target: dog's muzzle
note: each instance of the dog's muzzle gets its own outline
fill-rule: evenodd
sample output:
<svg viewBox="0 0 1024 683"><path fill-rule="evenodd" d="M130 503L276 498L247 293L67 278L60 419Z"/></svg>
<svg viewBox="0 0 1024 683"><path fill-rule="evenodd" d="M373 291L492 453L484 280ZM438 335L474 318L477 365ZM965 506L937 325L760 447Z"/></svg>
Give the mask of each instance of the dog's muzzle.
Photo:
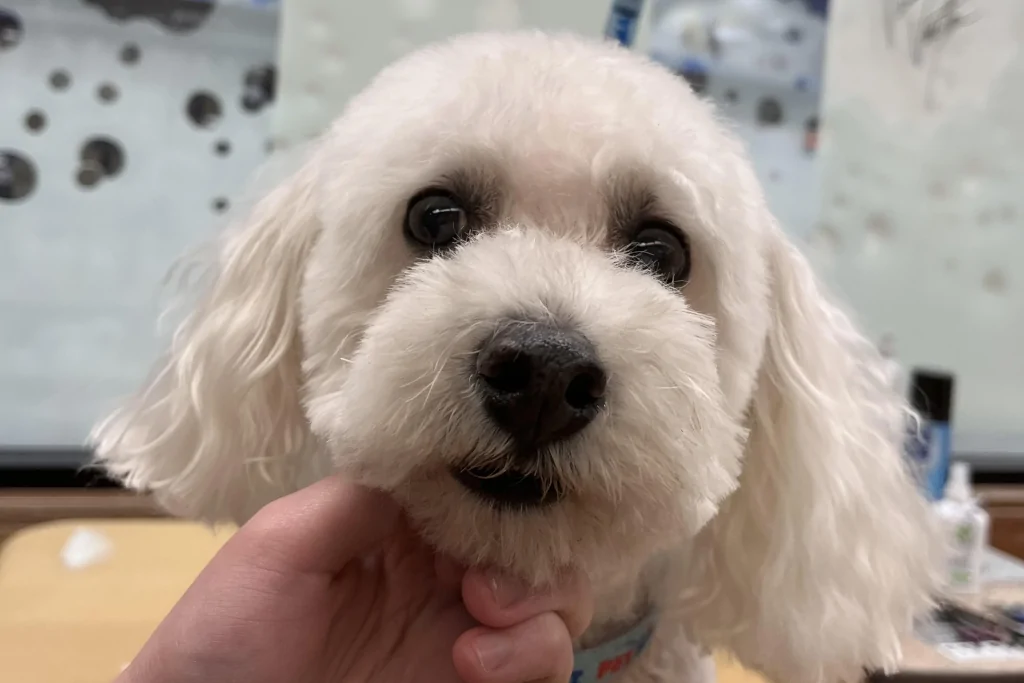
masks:
<svg viewBox="0 0 1024 683"><path fill-rule="evenodd" d="M543 323L524 321L509 321L499 326L494 335L482 345L477 354L475 386L486 412L495 425L509 436L514 446L508 466L464 468L456 472L456 477L467 488L498 504L524 506L553 502L562 496L562 491L557 482L545 482L529 468L542 454L545 447L570 437L591 423L603 406L607 378L593 345L580 332Z"/></svg>

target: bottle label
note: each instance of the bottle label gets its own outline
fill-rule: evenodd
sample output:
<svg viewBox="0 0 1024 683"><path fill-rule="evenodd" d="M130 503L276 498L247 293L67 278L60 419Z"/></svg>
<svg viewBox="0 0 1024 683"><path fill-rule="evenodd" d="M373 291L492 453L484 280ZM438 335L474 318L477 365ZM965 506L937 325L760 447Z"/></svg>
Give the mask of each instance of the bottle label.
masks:
<svg viewBox="0 0 1024 683"><path fill-rule="evenodd" d="M905 448L911 469L921 489L929 500L934 501L941 499L948 474L951 436L948 424L922 420L918 429L911 428Z"/></svg>
<svg viewBox="0 0 1024 683"><path fill-rule="evenodd" d="M615 40L627 47L632 45L643 4L643 0L615 0L605 28L605 36Z"/></svg>
<svg viewBox="0 0 1024 683"><path fill-rule="evenodd" d="M976 532L972 517L968 519L951 525L951 547L948 559L948 574L951 587L956 588L967 587L971 582L971 560L976 540L975 536Z"/></svg>

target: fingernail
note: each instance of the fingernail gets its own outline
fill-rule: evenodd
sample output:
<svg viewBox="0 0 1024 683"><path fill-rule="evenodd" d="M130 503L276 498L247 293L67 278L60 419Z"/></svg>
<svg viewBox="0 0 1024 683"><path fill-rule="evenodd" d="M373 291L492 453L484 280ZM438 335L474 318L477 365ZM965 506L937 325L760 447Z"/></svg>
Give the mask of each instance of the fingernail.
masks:
<svg viewBox="0 0 1024 683"><path fill-rule="evenodd" d="M528 586L517 580L506 576L498 575L492 575L490 579L490 586L495 600L500 607L505 608L520 602L529 596L530 592Z"/></svg>
<svg viewBox="0 0 1024 683"><path fill-rule="evenodd" d="M513 656L513 647L509 638L505 636L496 634L485 634L478 637L475 642L475 648L480 665L485 672L494 672L504 667Z"/></svg>

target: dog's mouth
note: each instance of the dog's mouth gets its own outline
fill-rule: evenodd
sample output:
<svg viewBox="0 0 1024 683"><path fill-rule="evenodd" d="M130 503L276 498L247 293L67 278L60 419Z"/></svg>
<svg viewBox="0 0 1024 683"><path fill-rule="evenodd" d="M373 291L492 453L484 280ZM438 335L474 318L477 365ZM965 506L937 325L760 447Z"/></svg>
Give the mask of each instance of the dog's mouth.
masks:
<svg viewBox="0 0 1024 683"><path fill-rule="evenodd" d="M554 483L546 482L538 475L513 469L493 467L480 466L456 468L452 472L457 481L468 490L492 504L501 508L522 509L552 504L564 497L564 489Z"/></svg>

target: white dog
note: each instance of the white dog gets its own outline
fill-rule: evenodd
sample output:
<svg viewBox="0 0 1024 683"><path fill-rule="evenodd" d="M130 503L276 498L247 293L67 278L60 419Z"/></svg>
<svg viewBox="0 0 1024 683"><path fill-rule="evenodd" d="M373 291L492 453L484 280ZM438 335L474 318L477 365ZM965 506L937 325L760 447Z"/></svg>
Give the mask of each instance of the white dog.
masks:
<svg viewBox="0 0 1024 683"><path fill-rule="evenodd" d="M597 616L580 649L599 645L652 614L656 624L650 644L624 668L626 681L708 680L705 651L721 647L782 683L857 681L865 668L890 666L899 654L899 636L927 603L933 580L927 510L900 463L906 412L875 349L822 294L807 263L774 222L744 151L681 79L628 50L571 37L520 33L468 36L417 52L385 70L326 133L294 176L261 199L247 220L219 243L215 273L156 376L139 396L96 429L100 462L129 486L152 492L172 513L241 523L263 504L333 471L394 493L429 542L466 562L495 564L539 583L569 563L587 571L597 595Z"/></svg>

